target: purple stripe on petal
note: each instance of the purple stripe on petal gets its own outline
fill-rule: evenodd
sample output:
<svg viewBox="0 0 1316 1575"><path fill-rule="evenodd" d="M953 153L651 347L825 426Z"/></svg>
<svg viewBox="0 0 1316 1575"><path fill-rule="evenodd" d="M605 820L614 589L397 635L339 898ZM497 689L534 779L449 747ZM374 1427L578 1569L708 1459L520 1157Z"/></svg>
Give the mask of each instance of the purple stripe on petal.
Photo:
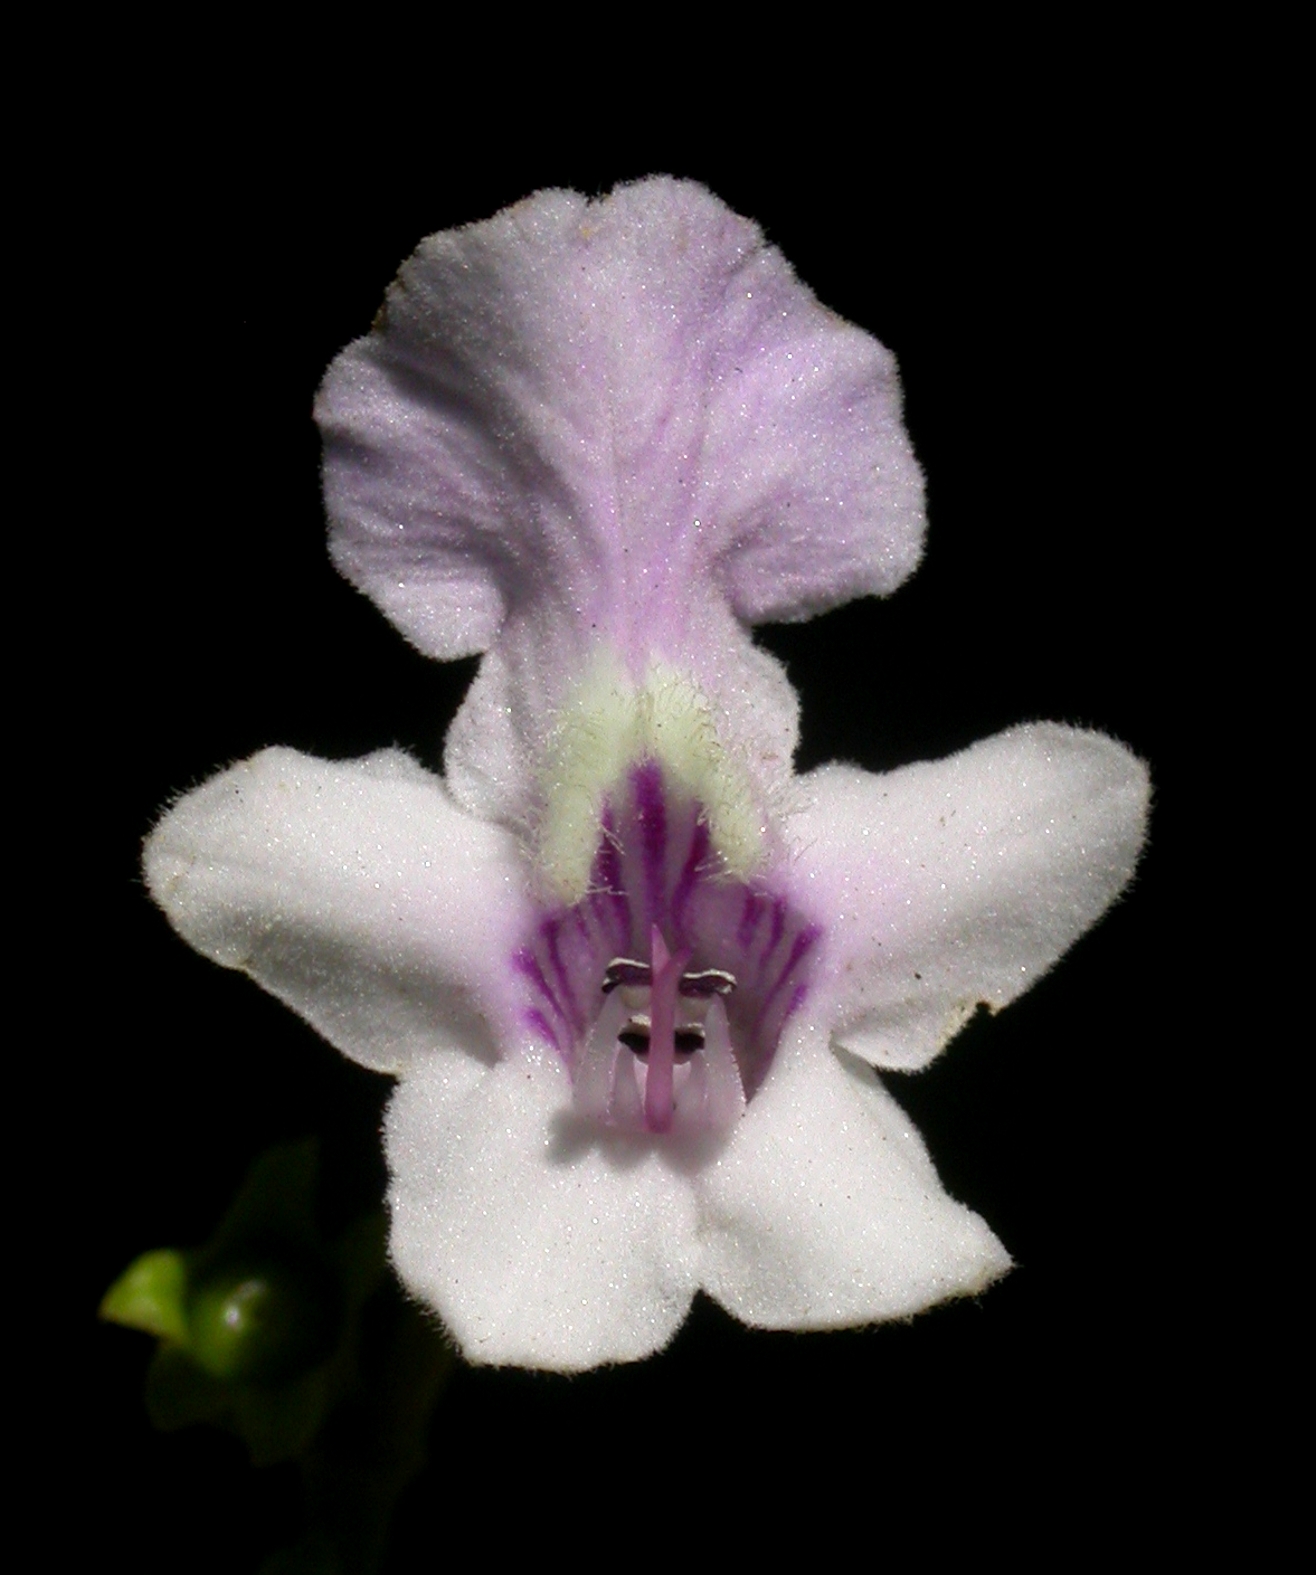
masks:
<svg viewBox="0 0 1316 1575"><path fill-rule="evenodd" d="M710 840L707 824L700 818L696 820L688 854L672 895L671 908L674 921L678 927L682 925L686 909L709 852Z"/></svg>
<svg viewBox="0 0 1316 1575"><path fill-rule="evenodd" d="M774 953L785 931L787 908L784 900L779 897L774 900L772 912L771 938L764 952L765 959Z"/></svg>
<svg viewBox="0 0 1316 1575"><path fill-rule="evenodd" d="M791 947L787 960L776 976L763 1001L759 1015L760 1022L767 1013L776 997L789 978L799 962L811 948L819 932L812 927L798 933Z"/></svg>
<svg viewBox="0 0 1316 1575"><path fill-rule="evenodd" d="M541 996L549 1003L556 1015L569 1027L570 1023L568 1016L552 987L545 976L538 957L530 951L522 951L513 959L515 970L532 983Z"/></svg>
<svg viewBox="0 0 1316 1575"><path fill-rule="evenodd" d="M524 1021L529 1029L547 1042L554 1051L563 1059L567 1059L557 1035L548 1021L539 1010L531 1008L524 1015Z"/></svg>
<svg viewBox="0 0 1316 1575"><path fill-rule="evenodd" d="M576 1036L582 1035L586 1026L583 1013L574 988L570 973L562 956L561 947L562 920L556 919L542 927L541 934L545 935L548 953L556 983Z"/></svg>
<svg viewBox="0 0 1316 1575"><path fill-rule="evenodd" d="M744 905L737 933L737 947L743 954L748 952L762 913L762 901L754 892L746 891Z"/></svg>
<svg viewBox="0 0 1316 1575"><path fill-rule="evenodd" d="M665 910L665 884L667 849L667 808L663 788L661 769L655 761L648 760L632 773L632 787L636 816L639 826L644 885L650 919L655 921Z"/></svg>
<svg viewBox="0 0 1316 1575"><path fill-rule="evenodd" d="M514 972L525 978L532 979L537 965L532 953L527 949L523 949L512 955L511 964Z"/></svg>

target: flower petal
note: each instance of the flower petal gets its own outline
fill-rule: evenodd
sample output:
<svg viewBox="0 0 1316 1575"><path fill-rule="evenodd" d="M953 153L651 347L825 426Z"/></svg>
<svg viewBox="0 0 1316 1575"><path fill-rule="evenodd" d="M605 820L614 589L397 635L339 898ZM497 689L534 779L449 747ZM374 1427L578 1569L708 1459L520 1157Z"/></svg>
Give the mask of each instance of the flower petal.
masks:
<svg viewBox="0 0 1316 1575"><path fill-rule="evenodd" d="M429 237L402 270L376 331L343 351L329 371L316 409L326 443L325 480L336 562L425 652L445 658L486 648L503 614L521 602L551 597L592 615L629 606L637 631L711 567L741 620L799 618L862 594L890 591L916 567L923 534L922 479L900 420L900 393L892 356L867 335L824 310L757 228L695 183L656 178L621 187L600 202L566 191L544 191L483 223Z"/></svg>
<svg viewBox="0 0 1316 1575"><path fill-rule="evenodd" d="M998 1009L1027 989L1097 920L1128 883L1144 840L1150 791L1146 767L1125 748L1104 736L1048 723L1014 728L942 762L917 764L878 778L848 767L825 767L803 780L815 800L792 826L803 848L794 873L802 901L831 916L829 963L836 1013L835 1041L880 1067L906 1070L925 1065L982 1003Z"/></svg>
<svg viewBox="0 0 1316 1575"><path fill-rule="evenodd" d="M446 737L444 755L445 780L455 799L473 814L530 829L538 822L543 793L559 786L545 768L550 742L564 718L564 698L591 668L596 651L582 656L571 622L518 616L508 619L493 649L487 653ZM760 801L769 801L788 779L798 736L799 701L779 661L755 646L725 606L702 587L692 592L692 602L703 596L705 605L698 649L673 665L693 681L707 702L712 733L758 790Z"/></svg>
<svg viewBox="0 0 1316 1575"><path fill-rule="evenodd" d="M440 657L489 652L448 738L444 769L453 794L474 813L522 825L533 819L538 765L568 687L594 666L601 646L640 683L655 660L686 673L726 714L713 720L738 742L751 775L777 783L787 774L796 736L796 702L778 666L745 638L744 623L803 617L861 594L889 592L916 567L923 538L922 479L901 423L901 395L891 354L821 306L759 230L694 183L659 178L620 188L602 202L564 191L545 191L486 222L428 238L402 270L374 332L345 349L329 370L316 407L325 442L325 489L335 563L426 653Z"/></svg>
<svg viewBox="0 0 1316 1575"><path fill-rule="evenodd" d="M476 1082L453 1078L445 1060L420 1065L396 1090L387 1119L387 1150L393 1178L391 1251L398 1271L413 1293L437 1309L470 1361L575 1372L608 1362L638 1360L665 1347L686 1315L695 1288L697 1255L694 1203L689 1181L668 1165L660 1146L646 1139L605 1133L572 1116L567 1072L552 1055L526 1049L483 1073Z"/></svg>
<svg viewBox="0 0 1316 1575"><path fill-rule="evenodd" d="M1010 1259L982 1219L946 1195L918 1134L871 1070L853 1057L826 1049L825 1026L814 1019L796 1027L726 1152L696 1181L704 1255L702 1286L735 1316L753 1326L772 1328L839 1328L907 1316L951 1297L977 1293L1010 1267Z"/></svg>
<svg viewBox="0 0 1316 1575"><path fill-rule="evenodd" d="M523 872L512 834L468 817L453 804L439 779L396 750L344 764L327 763L287 749L270 749L224 772L174 805L147 840L144 861L148 886L174 927L192 946L223 966L243 970L299 1013L340 1050L371 1068L398 1073L435 1048L461 1049L492 1060L495 1034L516 1008L509 996L507 959L524 924Z"/></svg>

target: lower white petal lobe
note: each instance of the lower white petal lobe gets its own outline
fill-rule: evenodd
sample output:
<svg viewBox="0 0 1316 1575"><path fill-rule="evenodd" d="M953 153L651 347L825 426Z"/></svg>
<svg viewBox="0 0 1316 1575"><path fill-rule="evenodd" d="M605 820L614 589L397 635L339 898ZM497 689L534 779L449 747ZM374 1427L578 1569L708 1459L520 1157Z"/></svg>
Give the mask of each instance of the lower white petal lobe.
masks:
<svg viewBox="0 0 1316 1575"><path fill-rule="evenodd" d="M567 1371L644 1358L666 1345L684 1319L698 1281L695 1206L690 1182L651 1139L608 1131L573 1116L567 1069L547 1050L527 1049L475 1074L454 1076L445 1058L420 1065L396 1091L387 1122L393 1260L408 1288L438 1311L470 1361Z"/></svg>
<svg viewBox="0 0 1316 1575"><path fill-rule="evenodd" d="M833 1054L807 1008L796 1026L787 1032L771 1073L726 1151L695 1181L701 1208L702 1284L725 1308L750 1326L797 1329L848 1327L911 1315L950 1297L978 1293L1010 1267L1009 1256L983 1221L944 1192L918 1133L869 1068L852 1057Z"/></svg>

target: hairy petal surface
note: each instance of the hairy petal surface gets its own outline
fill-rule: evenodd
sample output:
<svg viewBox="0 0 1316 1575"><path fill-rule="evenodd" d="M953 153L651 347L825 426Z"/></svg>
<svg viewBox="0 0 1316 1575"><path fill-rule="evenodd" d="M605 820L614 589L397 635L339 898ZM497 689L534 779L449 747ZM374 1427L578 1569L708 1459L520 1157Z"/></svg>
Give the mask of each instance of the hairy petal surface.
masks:
<svg viewBox="0 0 1316 1575"><path fill-rule="evenodd" d="M439 1049L455 1049L492 1060L499 1030L513 1012L505 964L525 923L524 873L513 836L458 809L439 780L397 750L338 765L276 747L240 763L184 797L167 812L146 843L144 863L149 889L177 931L196 949L223 966L242 970L295 1010L346 1055L374 1069L398 1073Z"/></svg>
<svg viewBox="0 0 1316 1575"><path fill-rule="evenodd" d="M643 1358L663 1348L684 1320L697 1282L696 1210L690 1182L650 1140L606 1132L572 1115L567 1070L549 1053L528 1047L485 1071L436 1059L418 1067L396 1090L387 1119L387 1150L391 1171L392 1257L406 1285L438 1312L471 1361L566 1371Z"/></svg>
<svg viewBox="0 0 1316 1575"><path fill-rule="evenodd" d="M1129 882L1144 839L1150 792L1146 768L1129 750L1103 735L1050 724L1014 728L943 761L915 765L878 777L844 766L823 767L803 780L814 801L791 827L803 848L792 872L800 898L830 918L827 991L834 1003L834 1041L880 1067L909 1070L926 1064L982 1003L999 1009L1028 988L1099 918Z"/></svg>
<svg viewBox="0 0 1316 1575"><path fill-rule="evenodd" d="M522 824L535 793L529 777L567 685L607 647L641 680L654 660L679 668L716 700L755 775L784 778L795 739L795 703L776 664L748 643L746 623L804 617L862 594L890 592L917 566L923 535L922 478L900 421L901 398L894 360L880 344L822 307L759 230L696 184L661 178L622 187L600 202L563 190L543 192L485 222L428 238L401 271L376 330L347 348L331 366L318 400L334 561L427 654L489 654L448 740L445 769L453 791L472 812Z"/></svg>
<svg viewBox="0 0 1316 1575"><path fill-rule="evenodd" d="M481 653L480 670L447 736L443 782L394 750L342 765L270 749L180 799L147 840L150 891L185 940L221 965L245 971L361 1064L400 1076L387 1117L393 1260L408 1287L438 1312L472 1361L569 1371L648 1356L670 1341L700 1285L745 1323L827 1329L904 1316L989 1284L1010 1262L984 1222L945 1194L918 1135L872 1069L922 1066L981 1002L999 1008L1029 986L1107 908L1130 878L1146 827L1147 772L1124 748L1098 735L1046 724L1014 729L948 760L876 777L842 766L793 777L798 704L781 664L753 646L747 629L893 590L916 566L923 542L922 479L900 421L900 385L888 351L820 306L758 229L697 185L661 177L620 188L605 200L545 191L483 223L428 238L403 268L373 329L333 361L318 399L333 561L424 652L439 659Z"/></svg>
<svg viewBox="0 0 1316 1575"><path fill-rule="evenodd" d="M979 1292L1010 1267L1009 1256L983 1221L945 1194L920 1138L904 1113L865 1064L826 1046L826 1025L806 1010L726 1152L695 1181L701 1205L702 1286L733 1314L750 1325L771 1328L839 1328L910 1315L949 1298Z"/></svg>
<svg viewBox="0 0 1316 1575"><path fill-rule="evenodd" d="M544 781L542 770L566 690L594 665L595 651L585 658L570 626L515 616L505 625L495 646L487 653L446 738L444 756L445 778L455 798L474 814L531 829L545 790L552 792L560 784ZM708 701L712 729L765 802L787 782L798 737L798 699L779 661L752 644L721 600L707 596L698 653L673 665L694 680ZM705 586L693 594L692 602L707 593Z"/></svg>
<svg viewBox="0 0 1316 1575"><path fill-rule="evenodd" d="M510 607L548 594L621 610L643 631L658 604L681 598L710 565L742 621L802 617L862 594L889 592L916 567L923 533L921 476L901 424L895 360L880 344L822 307L760 230L696 184L658 177L623 187L599 202L568 191L545 191L479 224L429 237L400 272L377 330L345 350L328 373L316 411L326 440L326 485L335 560L429 654L446 657L486 648Z"/></svg>

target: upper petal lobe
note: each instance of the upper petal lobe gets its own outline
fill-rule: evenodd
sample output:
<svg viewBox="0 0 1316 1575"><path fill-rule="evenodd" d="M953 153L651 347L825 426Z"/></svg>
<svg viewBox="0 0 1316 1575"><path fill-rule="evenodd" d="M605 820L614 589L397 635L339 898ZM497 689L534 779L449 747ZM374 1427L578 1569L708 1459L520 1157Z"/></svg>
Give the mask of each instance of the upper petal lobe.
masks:
<svg viewBox="0 0 1316 1575"><path fill-rule="evenodd" d="M619 188L603 201L547 190L483 223L428 238L402 270L376 331L345 350L328 373L316 411L326 441L325 480L335 562L427 653L445 658L488 648L505 616L523 604L553 602L624 636L681 618L687 592L710 574L742 622L803 617L861 594L889 592L915 568L923 542L922 479L900 420L901 397L893 358L875 340L823 309L758 229L694 183L658 178Z"/></svg>
<svg viewBox="0 0 1316 1575"><path fill-rule="evenodd" d="M641 683L654 660L681 669L712 699L719 726L739 740L749 771L768 788L786 777L796 737L796 702L777 665L746 638L746 623L805 617L858 595L890 592L917 566L924 531L922 478L903 427L896 363L882 345L822 307L761 232L696 184L660 178L622 187L598 203L572 192L545 191L485 222L428 238L403 268L375 330L335 359L317 401L334 561L424 652L439 657L487 653L446 744L445 773L454 796L474 813L524 827L536 814L537 768L567 690L607 650Z"/></svg>

